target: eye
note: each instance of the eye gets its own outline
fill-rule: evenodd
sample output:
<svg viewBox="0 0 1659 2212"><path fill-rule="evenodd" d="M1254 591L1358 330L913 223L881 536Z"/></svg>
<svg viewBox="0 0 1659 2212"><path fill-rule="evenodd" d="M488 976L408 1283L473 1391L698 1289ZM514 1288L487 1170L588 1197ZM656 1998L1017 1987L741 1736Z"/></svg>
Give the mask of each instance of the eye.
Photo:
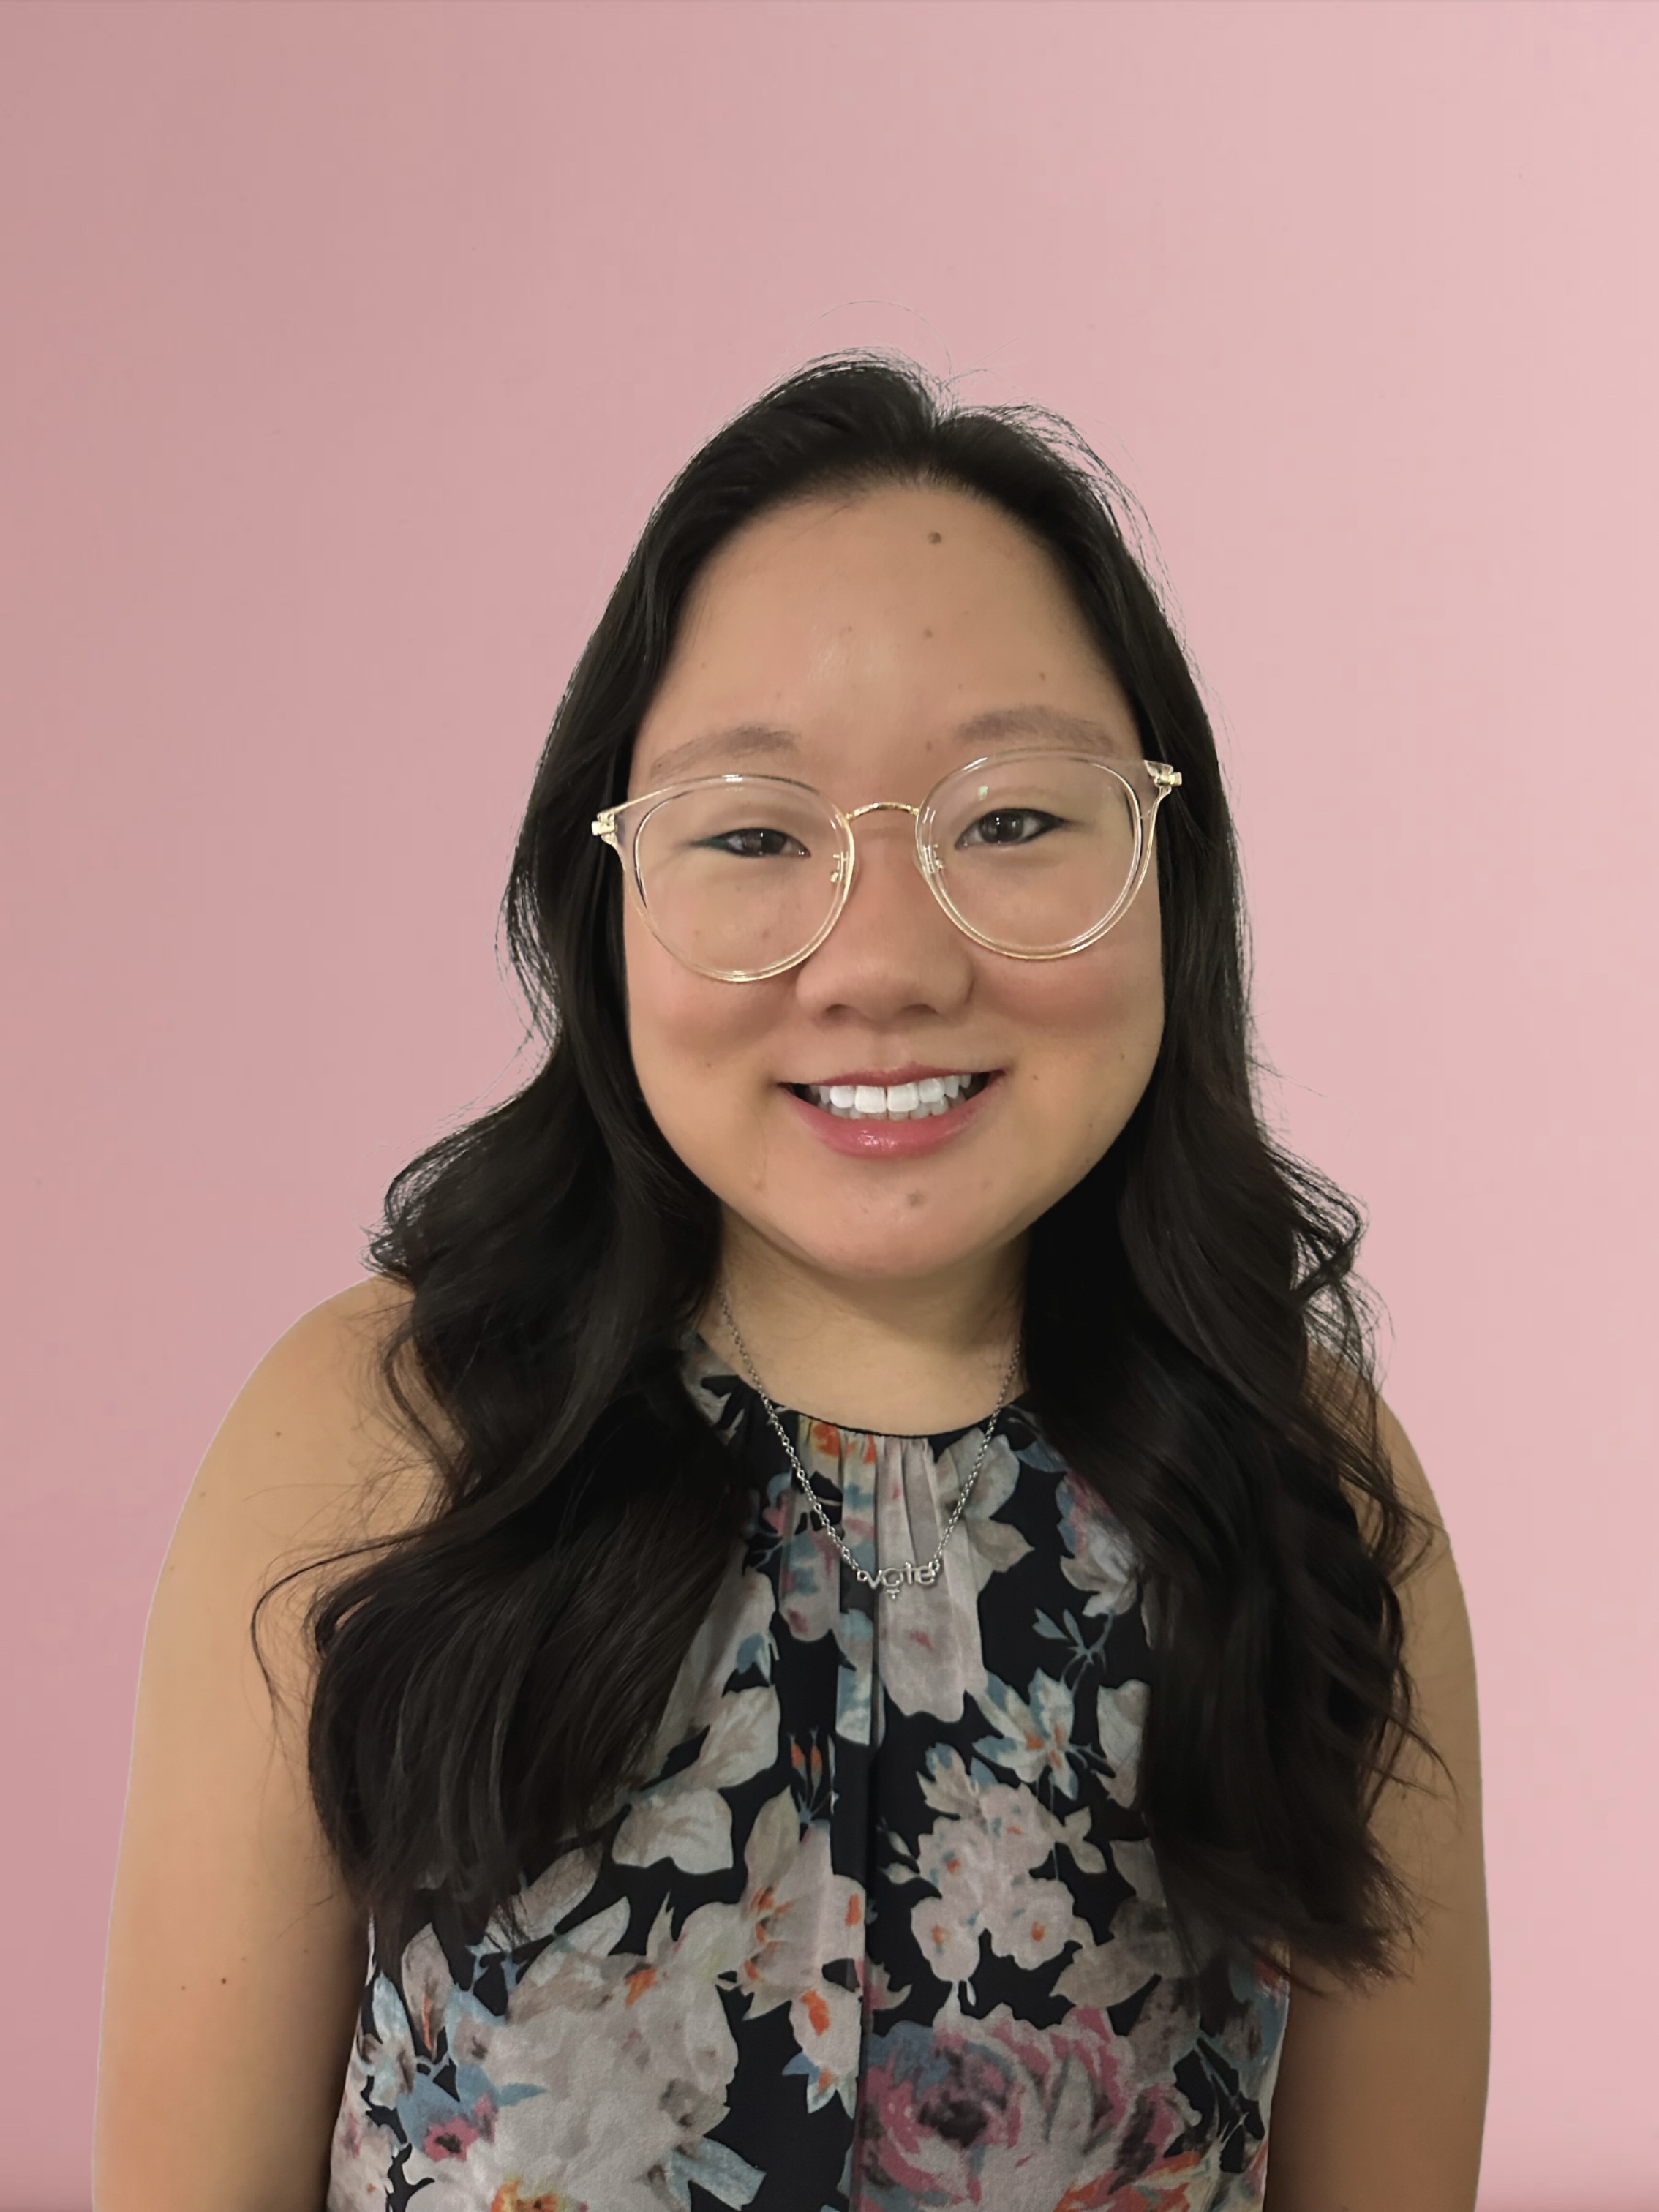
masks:
<svg viewBox="0 0 1659 2212"><path fill-rule="evenodd" d="M764 859L780 857L810 857L805 848L790 834L781 830L757 825L735 829L696 841L706 849L747 859Z"/></svg>
<svg viewBox="0 0 1659 2212"><path fill-rule="evenodd" d="M1042 810L1024 807L1000 809L981 816L964 831L957 842L959 846L992 846L1017 847L1029 845L1062 824L1062 817Z"/></svg>

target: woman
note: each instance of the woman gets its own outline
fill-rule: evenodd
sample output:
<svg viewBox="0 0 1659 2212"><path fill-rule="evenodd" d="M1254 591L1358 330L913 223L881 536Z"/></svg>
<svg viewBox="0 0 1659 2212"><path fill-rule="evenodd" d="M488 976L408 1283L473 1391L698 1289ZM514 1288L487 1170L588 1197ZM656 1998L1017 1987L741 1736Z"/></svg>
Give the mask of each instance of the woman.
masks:
<svg viewBox="0 0 1659 2212"><path fill-rule="evenodd" d="M1112 487L1064 428L1029 411L955 410L909 367L855 358L809 369L758 401L698 454L656 510L563 699L532 797L508 894L513 952L548 1022L546 1061L521 1094L422 1157L393 1183L370 1280L307 1314L261 1364L212 1445L177 1529L149 1634L107 1978L96 2175L100 2212L694 2207L1271 2207L1271 2212L1467 2212L1475 2197L1488 2005L1472 1657L1455 1571L1422 1470L1374 1391L1349 1275L1358 1224L1344 1200L1266 1139L1252 1098L1231 836L1210 732L1182 652L1114 520Z"/></svg>

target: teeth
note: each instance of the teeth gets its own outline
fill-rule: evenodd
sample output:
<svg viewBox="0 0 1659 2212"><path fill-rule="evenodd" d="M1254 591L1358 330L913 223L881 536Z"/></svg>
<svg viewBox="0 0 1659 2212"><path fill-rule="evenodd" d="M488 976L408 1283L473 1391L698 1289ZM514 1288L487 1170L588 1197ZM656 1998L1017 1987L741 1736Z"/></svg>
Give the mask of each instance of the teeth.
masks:
<svg viewBox="0 0 1659 2212"><path fill-rule="evenodd" d="M815 1104L842 1118L921 1119L945 1113L971 1089L975 1079L972 1073L961 1073L888 1086L839 1084L830 1085L810 1085L796 1086Z"/></svg>

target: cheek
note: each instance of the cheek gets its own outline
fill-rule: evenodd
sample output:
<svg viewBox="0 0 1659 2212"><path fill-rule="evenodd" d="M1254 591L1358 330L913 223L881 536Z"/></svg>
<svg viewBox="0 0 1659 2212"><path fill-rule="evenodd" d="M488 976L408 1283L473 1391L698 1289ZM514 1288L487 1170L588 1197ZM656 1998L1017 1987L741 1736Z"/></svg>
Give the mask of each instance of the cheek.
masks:
<svg viewBox="0 0 1659 2212"><path fill-rule="evenodd" d="M629 1042L637 1079L651 1112L671 1144L685 1157L740 1111L745 1087L740 1080L710 1080L719 1075L738 1076L776 1024L774 985L731 985L698 975L670 956L631 912L624 922L625 985Z"/></svg>
<svg viewBox="0 0 1659 2212"><path fill-rule="evenodd" d="M1031 967L1021 979L1006 986L1008 1009L1031 1041L1027 1066L1036 1104L1054 1115L1054 1140L1064 1146L1072 1133L1085 1149L1108 1145L1120 1131L1146 1087L1160 1048L1164 1023L1164 986L1156 908L1146 916L1134 912L1101 944L1070 958Z"/></svg>

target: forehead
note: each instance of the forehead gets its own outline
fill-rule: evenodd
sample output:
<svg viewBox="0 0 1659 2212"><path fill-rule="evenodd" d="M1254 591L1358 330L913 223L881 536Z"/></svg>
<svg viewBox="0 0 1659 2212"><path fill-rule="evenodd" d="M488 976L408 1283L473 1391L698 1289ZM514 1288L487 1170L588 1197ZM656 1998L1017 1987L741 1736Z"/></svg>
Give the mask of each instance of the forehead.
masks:
<svg viewBox="0 0 1659 2212"><path fill-rule="evenodd" d="M953 489L904 486L806 501L767 514L733 535L710 562L690 595L672 656L635 744L634 788L734 767L808 775L886 759L939 761L1016 744L1094 736L1103 750L1134 756L1139 750L1133 714L1052 554L1000 508Z"/></svg>

